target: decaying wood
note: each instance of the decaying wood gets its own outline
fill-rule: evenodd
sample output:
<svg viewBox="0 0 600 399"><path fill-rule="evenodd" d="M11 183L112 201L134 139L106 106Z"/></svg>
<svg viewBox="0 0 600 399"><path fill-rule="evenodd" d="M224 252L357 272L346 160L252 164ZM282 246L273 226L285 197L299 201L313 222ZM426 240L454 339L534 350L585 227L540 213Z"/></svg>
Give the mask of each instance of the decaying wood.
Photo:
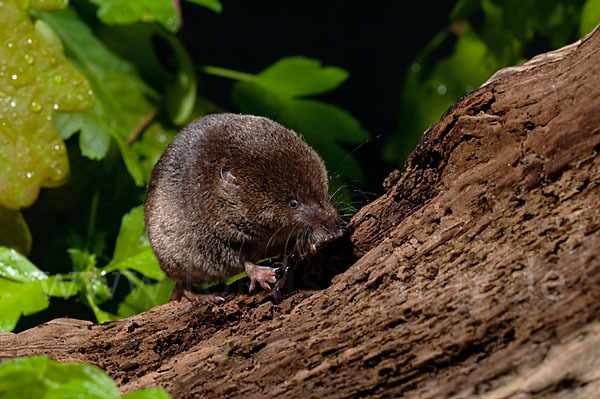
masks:
<svg viewBox="0 0 600 399"><path fill-rule="evenodd" d="M139 387L162 386L177 398L226 396L323 397L379 396L415 398L597 398L600 391L600 100L600 29L559 53L525 67L501 73L452 107L425 135L407 163L407 171L390 180L391 188L379 199L363 208L353 219L351 240L356 262L336 266L348 269L336 276L328 288L316 291L300 290L277 305L265 294L236 296L223 305L191 309L187 303L171 303L121 321L102 325L62 318L19 334L0 334L0 359L43 353L62 361L87 361L102 367L115 378L124 393Z"/></svg>

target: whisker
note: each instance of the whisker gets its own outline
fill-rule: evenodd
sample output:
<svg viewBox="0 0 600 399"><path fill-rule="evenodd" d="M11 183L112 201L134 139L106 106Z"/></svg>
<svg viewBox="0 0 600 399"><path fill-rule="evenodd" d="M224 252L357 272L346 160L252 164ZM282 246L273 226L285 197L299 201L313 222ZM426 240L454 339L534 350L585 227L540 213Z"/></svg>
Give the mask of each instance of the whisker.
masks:
<svg viewBox="0 0 600 399"><path fill-rule="evenodd" d="M289 233L284 247L284 253L287 254L288 252L287 248L288 248L289 241L292 235L293 232L294 234L294 230L300 225L300 221L292 226L292 228Z"/></svg>
<svg viewBox="0 0 600 399"><path fill-rule="evenodd" d="M268 250L273 240L277 234L278 233L286 226L283 225L273 233L267 243L265 247L264 256L266 256L268 252Z"/></svg>

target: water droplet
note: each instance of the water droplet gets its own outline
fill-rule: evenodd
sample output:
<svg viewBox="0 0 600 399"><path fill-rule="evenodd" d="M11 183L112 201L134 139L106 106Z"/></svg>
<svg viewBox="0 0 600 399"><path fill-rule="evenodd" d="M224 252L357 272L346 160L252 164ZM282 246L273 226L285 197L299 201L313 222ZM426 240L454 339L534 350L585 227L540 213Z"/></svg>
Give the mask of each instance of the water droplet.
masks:
<svg viewBox="0 0 600 399"><path fill-rule="evenodd" d="M73 80L72 82L73 86L78 86L79 84L80 83L76 80Z"/></svg>
<svg viewBox="0 0 600 399"><path fill-rule="evenodd" d="M167 21L167 25L172 25L174 22L175 21L171 18L168 18Z"/></svg>
<svg viewBox="0 0 600 399"><path fill-rule="evenodd" d="M93 91L91 89L89 90L88 91L88 95L91 95L89 96L93 95Z"/></svg>
<svg viewBox="0 0 600 399"><path fill-rule="evenodd" d="M53 79L54 79L54 82L58 84L62 83L62 77L59 75L55 75Z"/></svg>
<svg viewBox="0 0 600 399"><path fill-rule="evenodd" d="M34 175L36 173L29 171L26 174L27 178L31 179Z"/></svg>
<svg viewBox="0 0 600 399"><path fill-rule="evenodd" d="M437 89L438 94L441 95L442 95L446 94L447 90L446 86L444 85L439 85Z"/></svg>
<svg viewBox="0 0 600 399"><path fill-rule="evenodd" d="M411 66L411 70L414 72L419 72L421 69L421 65L418 63L413 63Z"/></svg>
<svg viewBox="0 0 600 399"><path fill-rule="evenodd" d="M14 80L17 80L18 78L19 77L15 74L12 74L11 78Z"/></svg>
<svg viewBox="0 0 600 399"><path fill-rule="evenodd" d="M42 106L37 100L33 100L30 105L30 108L32 111L37 113L41 111L43 107Z"/></svg>
<svg viewBox="0 0 600 399"><path fill-rule="evenodd" d="M11 107L16 107L16 102L15 101L11 101L10 104Z"/></svg>
<svg viewBox="0 0 600 399"><path fill-rule="evenodd" d="M59 109L59 105L58 104L54 104L53 107L54 110L58 110Z"/></svg>
<svg viewBox="0 0 600 399"><path fill-rule="evenodd" d="M13 44L14 43L11 42L7 43L7 46L10 48L14 47L13 46Z"/></svg>
<svg viewBox="0 0 600 399"><path fill-rule="evenodd" d="M30 38L27 39L27 44L32 44L33 42L34 41Z"/></svg>
<svg viewBox="0 0 600 399"><path fill-rule="evenodd" d="M59 151L61 148L62 147L58 144L55 144L54 149L55 151Z"/></svg>
<svg viewBox="0 0 600 399"><path fill-rule="evenodd" d="M35 60L36 59L32 56L28 54L25 54L24 57L27 64L30 65L34 64Z"/></svg>
<svg viewBox="0 0 600 399"><path fill-rule="evenodd" d="M45 118L49 121L51 121L52 120L52 116L50 115L49 115Z"/></svg>

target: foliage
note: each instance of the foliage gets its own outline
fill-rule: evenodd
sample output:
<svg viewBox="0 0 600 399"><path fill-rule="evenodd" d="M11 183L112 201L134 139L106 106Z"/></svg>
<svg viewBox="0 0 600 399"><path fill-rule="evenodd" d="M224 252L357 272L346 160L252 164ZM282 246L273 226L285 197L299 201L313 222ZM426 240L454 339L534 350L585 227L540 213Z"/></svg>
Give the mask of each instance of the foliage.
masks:
<svg viewBox="0 0 600 399"><path fill-rule="evenodd" d="M320 152L328 165L340 171L333 179L332 190L347 180L362 180L361 169L341 145L363 142L369 135L348 112L310 97L332 91L345 81L349 73L337 67L323 67L319 61L300 57L283 58L256 75L215 67L197 67L176 34L183 24L178 0L72 0L71 4L64 0L5 0L0 3L0 114L0 331L13 330L21 316L38 312L63 299L68 305L83 304L97 321L105 322L136 313L165 302L174 284L163 275L149 246L145 232L141 202L154 163L182 125L207 113L225 111L209 100L210 94L199 91L197 74L223 76L236 80L231 97L238 110L268 116L300 132ZM216 0L189 0L218 13L222 5ZM41 187L60 187L45 193L23 216L22 209L36 202Z"/></svg>
<svg viewBox="0 0 600 399"><path fill-rule="evenodd" d="M103 399L119 398L136 399L167 399L171 396L161 388L143 389L137 390L123 396L119 395L116 385L109 376L100 369L92 365L81 363L60 363L43 356L33 356L6 361L0 364L0 399L21 398L36 398L40 399L61 398L72 398L79 397Z"/></svg>
<svg viewBox="0 0 600 399"><path fill-rule="evenodd" d="M561 47L588 32L600 22L600 0L458 0L450 16L450 27L439 33L413 61L406 75L401 101L399 132L390 139L384 153L386 159L401 164L416 145L422 134L430 125L438 121L442 114L460 98L481 85L498 69L520 63L538 53ZM452 49L449 55L447 49Z"/></svg>

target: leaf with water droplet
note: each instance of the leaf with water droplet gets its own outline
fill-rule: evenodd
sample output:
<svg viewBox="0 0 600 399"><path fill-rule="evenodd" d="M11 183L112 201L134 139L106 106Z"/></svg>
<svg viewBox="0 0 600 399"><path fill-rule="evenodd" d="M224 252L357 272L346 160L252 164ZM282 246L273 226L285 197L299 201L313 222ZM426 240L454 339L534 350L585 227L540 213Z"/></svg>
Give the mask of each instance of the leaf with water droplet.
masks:
<svg viewBox="0 0 600 399"><path fill-rule="evenodd" d="M24 256L14 249L0 246L0 277L7 278L15 281L24 282L28 282L46 279L48 276L39 269Z"/></svg>
<svg viewBox="0 0 600 399"><path fill-rule="evenodd" d="M0 90L5 94L0 99L0 115L7 115L0 125L0 206L15 210L31 205L37 197L41 187L55 187L64 183L69 174L69 167L66 152L57 152L53 148L65 146L52 121L53 104L60 104L61 110L79 111L90 108L94 104L93 97L87 93L91 88L85 78L66 60L60 40L49 26L42 21L33 22L23 6L26 2L14 0L3 0L2 12L0 12L0 26L9 26L13 29L0 29L0 43L11 43L12 46L0 46L0 57L6 78L0 80ZM45 9L51 6L64 6L63 2L51 0L37 0L30 3ZM56 75L64 76L68 81L75 80L80 82L79 87L67 87L54 81ZM78 94L83 96L83 102L76 99Z"/></svg>

